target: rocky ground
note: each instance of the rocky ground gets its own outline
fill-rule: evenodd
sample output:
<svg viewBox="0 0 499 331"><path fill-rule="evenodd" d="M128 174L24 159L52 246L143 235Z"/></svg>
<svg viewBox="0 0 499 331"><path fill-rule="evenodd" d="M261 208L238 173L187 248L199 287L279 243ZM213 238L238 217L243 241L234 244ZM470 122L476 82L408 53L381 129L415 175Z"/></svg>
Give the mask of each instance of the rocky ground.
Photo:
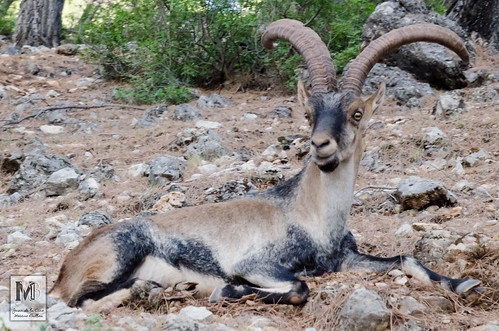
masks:
<svg viewBox="0 0 499 331"><path fill-rule="evenodd" d="M471 277L482 281L485 293L465 299L437 287L428 287L395 270L387 274L358 272L334 274L307 280L312 292L309 301L304 307L264 305L250 298L240 303L211 304L205 299L195 299L184 289L166 289L99 315L67 307L64 303L49 300L48 321L37 326L8 322L8 280L10 275L46 274L50 288L65 256L95 227L143 214L160 213L187 205L214 203L237 197L251 190L270 187L298 172L307 158L309 126L294 96L283 96L272 90L240 92L228 87L220 91L197 91L199 98L188 104L178 106L156 105L152 107L119 104L113 97L113 89L120 84L103 81L98 67L87 64L68 47L57 50L25 47L22 54L0 55L0 260L0 316L9 329L32 329L143 330L151 329L194 330L329 330L333 329L454 330L499 330L499 226L498 222L499 192L499 58L477 47L474 67L466 75L470 87L448 92L436 90L423 83L407 83L413 76L396 68L378 65L366 83L366 91L378 84L381 77L387 81L389 96L382 110L375 116L366 135L365 153L358 178L350 226L363 252L383 256L411 253L439 273L458 278Z"/></svg>

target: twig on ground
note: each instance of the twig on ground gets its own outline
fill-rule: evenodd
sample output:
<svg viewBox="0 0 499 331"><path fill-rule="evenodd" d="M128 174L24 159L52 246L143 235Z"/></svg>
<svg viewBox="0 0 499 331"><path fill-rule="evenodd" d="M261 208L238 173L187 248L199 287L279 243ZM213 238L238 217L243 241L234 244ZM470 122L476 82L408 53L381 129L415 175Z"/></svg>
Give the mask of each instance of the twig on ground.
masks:
<svg viewBox="0 0 499 331"><path fill-rule="evenodd" d="M10 120L12 121L2 120L5 122L4 126L19 124L25 120L32 118L36 118L45 112L56 110L65 109L89 109L109 107L115 107L130 108L140 110L145 110L146 108L138 106L119 104L113 104L91 105L79 105L72 104L68 105L49 106L36 109L29 115L23 117L17 120Z"/></svg>

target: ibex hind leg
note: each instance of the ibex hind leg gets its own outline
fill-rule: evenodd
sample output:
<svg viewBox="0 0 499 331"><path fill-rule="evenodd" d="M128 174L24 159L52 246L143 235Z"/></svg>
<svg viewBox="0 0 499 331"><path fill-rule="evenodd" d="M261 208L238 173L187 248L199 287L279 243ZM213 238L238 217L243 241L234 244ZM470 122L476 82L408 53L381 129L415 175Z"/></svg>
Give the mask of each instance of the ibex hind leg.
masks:
<svg viewBox="0 0 499 331"><path fill-rule="evenodd" d="M425 267L422 263L411 256L407 255L388 258L384 258L367 255L352 251L343 262L341 266L341 271L350 270L364 270L378 272L385 272L393 268L399 267L407 274L425 283L430 284L434 281L443 287L461 295L466 296L473 293L484 291L480 286L481 281L473 279L456 279L440 275Z"/></svg>
<svg viewBox="0 0 499 331"><path fill-rule="evenodd" d="M239 276L233 278L233 281L229 284L216 288L210 297L210 302L216 302L222 299L236 300L248 295L255 294L262 302L272 304L283 304L300 305L305 303L309 294L309 289L305 282L296 278L292 273L281 267L277 267L270 271L263 273L253 274L248 274L243 277Z"/></svg>

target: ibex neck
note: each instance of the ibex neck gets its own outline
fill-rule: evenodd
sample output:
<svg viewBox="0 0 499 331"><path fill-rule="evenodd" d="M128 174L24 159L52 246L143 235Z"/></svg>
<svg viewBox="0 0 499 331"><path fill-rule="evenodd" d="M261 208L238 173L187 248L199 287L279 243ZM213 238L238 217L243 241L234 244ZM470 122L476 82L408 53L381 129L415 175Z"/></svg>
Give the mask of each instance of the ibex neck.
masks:
<svg viewBox="0 0 499 331"><path fill-rule="evenodd" d="M327 173L320 171L318 167L312 162L308 165L303 174L297 192L295 203L292 212L297 216L296 220L304 226L311 229L325 240L333 233L341 235L347 231L346 223L348 219L352 198L356 172L354 165L354 157L341 163L338 166L333 172Z"/></svg>

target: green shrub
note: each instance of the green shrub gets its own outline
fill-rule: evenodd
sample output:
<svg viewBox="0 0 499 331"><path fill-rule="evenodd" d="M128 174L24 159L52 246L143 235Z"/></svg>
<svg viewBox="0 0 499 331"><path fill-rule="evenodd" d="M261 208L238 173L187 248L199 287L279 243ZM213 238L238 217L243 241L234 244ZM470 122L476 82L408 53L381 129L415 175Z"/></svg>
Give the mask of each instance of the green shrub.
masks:
<svg viewBox="0 0 499 331"><path fill-rule="evenodd" d="M263 50L260 40L264 27L274 20L285 17L292 18L305 22L320 35L331 51L337 67L340 71L359 51L362 25L374 9L376 1L365 0L337 1L310 0L304 1L277 0L273 1L245 0L185 0L177 1L155 0L117 0L91 9L93 19L82 18L76 29L76 41L91 45L89 56L103 67L106 78L125 81L132 84L132 90L122 92L123 98L142 103L163 102L185 102L190 96L184 85L204 87L215 87L227 80L236 78L240 75L261 76L275 76L290 89L294 89L297 78L296 70L304 61L288 43L281 42L275 51Z"/></svg>

